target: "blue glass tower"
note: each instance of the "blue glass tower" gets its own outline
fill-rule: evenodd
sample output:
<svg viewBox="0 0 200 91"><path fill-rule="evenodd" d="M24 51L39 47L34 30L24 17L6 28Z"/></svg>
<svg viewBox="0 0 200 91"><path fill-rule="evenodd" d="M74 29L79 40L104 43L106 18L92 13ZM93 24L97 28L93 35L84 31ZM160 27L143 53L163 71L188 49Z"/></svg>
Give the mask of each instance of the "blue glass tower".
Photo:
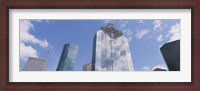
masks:
<svg viewBox="0 0 200 91"><path fill-rule="evenodd" d="M69 44L65 44L63 48L63 50L59 61L58 66L56 70L59 71L73 71L74 69L75 62L77 53L78 51L78 46Z"/></svg>

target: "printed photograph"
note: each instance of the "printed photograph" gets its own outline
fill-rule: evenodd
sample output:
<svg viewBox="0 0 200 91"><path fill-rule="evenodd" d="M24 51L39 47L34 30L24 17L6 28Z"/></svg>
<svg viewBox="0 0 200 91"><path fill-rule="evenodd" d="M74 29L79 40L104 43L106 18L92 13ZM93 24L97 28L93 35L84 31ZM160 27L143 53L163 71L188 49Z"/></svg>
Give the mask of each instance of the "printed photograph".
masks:
<svg viewBox="0 0 200 91"><path fill-rule="evenodd" d="M19 19L20 44L19 51L20 52L19 56L19 71L86 71L151 71L180 71L180 50L181 28L180 19L132 19L128 20L124 19L117 19L95 20L91 19L85 20L74 20L76 19L68 20L57 20L25 19Z"/></svg>

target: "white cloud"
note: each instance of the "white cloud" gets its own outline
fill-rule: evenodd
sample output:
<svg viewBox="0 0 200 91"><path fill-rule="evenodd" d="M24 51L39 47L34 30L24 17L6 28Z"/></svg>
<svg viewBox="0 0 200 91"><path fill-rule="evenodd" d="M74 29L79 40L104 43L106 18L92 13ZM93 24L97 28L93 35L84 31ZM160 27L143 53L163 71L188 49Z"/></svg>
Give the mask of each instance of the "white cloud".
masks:
<svg viewBox="0 0 200 91"><path fill-rule="evenodd" d="M157 68L164 69L168 70L167 66L163 63L164 64L160 64L153 67L152 70L156 69Z"/></svg>
<svg viewBox="0 0 200 91"><path fill-rule="evenodd" d="M44 20L48 23L50 23L50 20Z"/></svg>
<svg viewBox="0 0 200 91"><path fill-rule="evenodd" d="M106 24L111 23L111 20L104 20L103 23Z"/></svg>
<svg viewBox="0 0 200 91"><path fill-rule="evenodd" d="M159 35L157 39L155 40L159 41L159 42L164 40L163 37L163 35Z"/></svg>
<svg viewBox="0 0 200 91"><path fill-rule="evenodd" d="M141 30L136 33L135 37L139 39L142 38L150 32L148 29L143 29L145 30Z"/></svg>
<svg viewBox="0 0 200 91"><path fill-rule="evenodd" d="M164 24L163 27L167 28L168 26L168 24Z"/></svg>
<svg viewBox="0 0 200 91"><path fill-rule="evenodd" d="M20 20L20 41L24 42L28 42L38 44L42 47L44 48L49 46L49 44L46 39L41 40L35 37L35 36L29 33L31 32L29 31L34 30L34 26L31 22L30 20Z"/></svg>
<svg viewBox="0 0 200 91"><path fill-rule="evenodd" d="M32 21L36 21L40 23L42 23L44 21L48 23L50 23L50 20L42 20L36 19L38 20L30 20Z"/></svg>
<svg viewBox="0 0 200 91"><path fill-rule="evenodd" d="M157 29L162 30L162 26L161 26L162 24L161 20L154 20L153 22L154 28L153 29L155 30L159 30Z"/></svg>
<svg viewBox="0 0 200 91"><path fill-rule="evenodd" d="M34 20L41 23L43 21L41 20Z"/></svg>
<svg viewBox="0 0 200 91"><path fill-rule="evenodd" d="M125 20L120 20L119 23L120 24L120 28L122 28L126 27L126 26L129 22Z"/></svg>
<svg viewBox="0 0 200 91"><path fill-rule="evenodd" d="M35 49L31 46L27 46L22 42L20 42L20 59L26 61L28 57L38 57L37 50Z"/></svg>
<svg viewBox="0 0 200 91"><path fill-rule="evenodd" d="M148 66L144 66L142 69L142 70L147 71L151 70L150 69Z"/></svg>
<svg viewBox="0 0 200 91"><path fill-rule="evenodd" d="M123 29L123 33L127 38L130 43L132 41L132 37L133 33L131 30L132 29L125 29L124 31Z"/></svg>
<svg viewBox="0 0 200 91"><path fill-rule="evenodd" d="M163 63L164 64L159 64L153 67L152 68L147 66L143 66L142 69L144 71L152 71L156 69L157 68L168 70L167 66Z"/></svg>
<svg viewBox="0 0 200 91"><path fill-rule="evenodd" d="M142 20L138 20L139 25L140 24L143 24L145 22Z"/></svg>
<svg viewBox="0 0 200 91"><path fill-rule="evenodd" d="M180 30L181 28L180 23L178 23L170 27L170 31L168 33L170 37L169 42L177 40L181 39L180 38Z"/></svg>
<svg viewBox="0 0 200 91"><path fill-rule="evenodd" d="M34 25L32 24L30 20L20 20L20 60L26 61L28 57L39 57L38 54L37 50L30 45L26 45L25 43L30 43L37 44L43 48L47 48L50 47L48 41L45 39L42 40L37 38L29 32L32 31L36 30L34 29ZM42 22L42 20L41 20L35 20L33 21Z"/></svg>
<svg viewBox="0 0 200 91"><path fill-rule="evenodd" d="M127 38L130 43L132 40L132 36L128 36L128 38Z"/></svg>

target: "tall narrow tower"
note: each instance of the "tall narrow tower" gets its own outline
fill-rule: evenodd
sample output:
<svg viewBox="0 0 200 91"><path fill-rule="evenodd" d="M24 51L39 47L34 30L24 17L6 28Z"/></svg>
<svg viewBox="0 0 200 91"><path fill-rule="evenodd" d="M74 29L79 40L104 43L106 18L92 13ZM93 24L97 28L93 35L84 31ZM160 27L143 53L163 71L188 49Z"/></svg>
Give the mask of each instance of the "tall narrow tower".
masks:
<svg viewBox="0 0 200 91"><path fill-rule="evenodd" d="M97 31L93 40L93 45L92 62L92 71L132 71L134 70L132 60L130 51L129 46L128 40L125 37L121 31L117 30L114 26L114 24L109 23L109 24L103 27L101 27L99 31Z"/></svg>
<svg viewBox="0 0 200 91"><path fill-rule="evenodd" d="M73 71L74 69L75 62L77 53L78 51L78 46L69 44L65 44L63 48L63 49L59 62L57 69L57 71Z"/></svg>

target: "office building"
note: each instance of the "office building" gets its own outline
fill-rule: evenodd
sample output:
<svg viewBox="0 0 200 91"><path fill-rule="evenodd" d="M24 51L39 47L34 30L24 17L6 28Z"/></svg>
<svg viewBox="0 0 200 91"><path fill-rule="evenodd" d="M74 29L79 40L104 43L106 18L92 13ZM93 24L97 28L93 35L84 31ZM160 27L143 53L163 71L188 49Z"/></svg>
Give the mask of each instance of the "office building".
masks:
<svg viewBox="0 0 200 91"><path fill-rule="evenodd" d="M89 64L85 64L83 67L83 71L91 71L91 63L87 63Z"/></svg>
<svg viewBox="0 0 200 91"><path fill-rule="evenodd" d="M130 51L129 46L128 40L127 39L123 34L121 31L117 30L114 26L114 24L109 23L108 25L101 27L99 31L97 31L94 37L93 42L92 62L92 71L133 71L133 65Z"/></svg>
<svg viewBox="0 0 200 91"><path fill-rule="evenodd" d="M165 44L160 48L162 55L163 56L168 67L169 71L180 71L180 40L175 40L177 41L170 42Z"/></svg>
<svg viewBox="0 0 200 91"><path fill-rule="evenodd" d="M24 71L46 71L47 67L47 61L44 59L37 58L31 57L29 57L23 69L21 70Z"/></svg>
<svg viewBox="0 0 200 91"><path fill-rule="evenodd" d="M59 71L74 71L74 68L76 57L78 50L78 46L69 44L65 44L63 48L61 56L59 61L58 66L56 70Z"/></svg>
<svg viewBox="0 0 200 91"><path fill-rule="evenodd" d="M165 69L157 68L152 71L168 71Z"/></svg>

